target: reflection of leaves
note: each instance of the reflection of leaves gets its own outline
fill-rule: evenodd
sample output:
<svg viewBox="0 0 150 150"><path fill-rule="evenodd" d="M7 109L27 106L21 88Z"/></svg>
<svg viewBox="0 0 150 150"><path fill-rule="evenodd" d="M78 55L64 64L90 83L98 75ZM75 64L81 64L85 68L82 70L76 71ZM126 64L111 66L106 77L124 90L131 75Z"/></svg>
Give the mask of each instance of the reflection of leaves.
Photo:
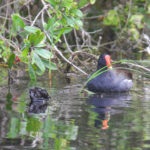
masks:
<svg viewBox="0 0 150 150"><path fill-rule="evenodd" d="M19 127L20 123L18 118L11 118L10 126L10 130L8 134L8 137L11 138L17 138L15 137L19 134L19 130L20 128Z"/></svg>
<svg viewBox="0 0 150 150"><path fill-rule="evenodd" d="M20 102L18 106L17 107L17 111L20 113L24 113L25 111L26 106L25 102Z"/></svg>
<svg viewBox="0 0 150 150"><path fill-rule="evenodd" d="M47 117L44 124L44 136L47 137L55 138L56 136L56 134L55 129L56 131L55 123L51 120L50 116L47 116Z"/></svg>
<svg viewBox="0 0 150 150"><path fill-rule="evenodd" d="M41 122L36 118L28 118L27 123L26 131L27 130L29 132L33 131L34 132L40 131L41 127Z"/></svg>
<svg viewBox="0 0 150 150"><path fill-rule="evenodd" d="M11 100L13 97L11 93L8 93L6 97L7 103L6 107L8 111L9 110L12 110L12 106L13 102Z"/></svg>
<svg viewBox="0 0 150 150"><path fill-rule="evenodd" d="M67 145L67 140L62 138L56 138L55 141L54 149L59 150L64 149Z"/></svg>
<svg viewBox="0 0 150 150"><path fill-rule="evenodd" d="M77 138L78 130L78 126L70 126L66 129L68 130L64 133L67 135L67 139L70 140L76 140Z"/></svg>

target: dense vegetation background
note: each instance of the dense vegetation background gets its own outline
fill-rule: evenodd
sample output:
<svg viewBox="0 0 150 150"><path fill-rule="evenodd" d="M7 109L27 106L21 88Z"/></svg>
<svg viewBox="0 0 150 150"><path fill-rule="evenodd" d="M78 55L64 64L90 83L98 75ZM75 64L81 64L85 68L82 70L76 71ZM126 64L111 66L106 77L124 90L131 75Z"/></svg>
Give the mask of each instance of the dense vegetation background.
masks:
<svg viewBox="0 0 150 150"><path fill-rule="evenodd" d="M110 53L121 59L121 58L140 59L150 54L150 37L149 39L150 31L150 0L76 0L0 0L0 58L2 66L6 66L11 67L22 62L24 68L29 71L30 78L34 80L36 79L36 75L42 75L48 68L50 79L51 77L51 70L59 70L64 72L75 71L85 74L90 70L89 63L90 66L95 65L96 60L101 53Z"/></svg>

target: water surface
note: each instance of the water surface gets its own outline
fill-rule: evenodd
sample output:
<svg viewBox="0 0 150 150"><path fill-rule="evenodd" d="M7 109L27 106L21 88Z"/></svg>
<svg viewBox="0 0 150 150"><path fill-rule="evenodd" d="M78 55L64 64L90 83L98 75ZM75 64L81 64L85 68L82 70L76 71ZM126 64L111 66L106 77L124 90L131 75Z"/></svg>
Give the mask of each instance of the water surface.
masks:
<svg viewBox="0 0 150 150"><path fill-rule="evenodd" d="M11 84L8 85L7 70L1 68L0 81L0 88L1 92L0 99L0 149L10 150L29 150L33 149L48 150L48 149L55 150L127 150L146 150L150 149L150 95L149 90L150 81L140 79L134 82L134 87L130 93L114 94L88 95L84 93L80 94L80 90L85 80L85 77L75 75L67 78L61 74L53 73L52 87L49 91L49 84L47 75L40 77L36 83L31 83L28 78L28 74L21 70L13 71L12 74ZM30 101L28 93L29 88L35 86L46 88L52 97L45 113L39 114L28 114L28 108Z"/></svg>

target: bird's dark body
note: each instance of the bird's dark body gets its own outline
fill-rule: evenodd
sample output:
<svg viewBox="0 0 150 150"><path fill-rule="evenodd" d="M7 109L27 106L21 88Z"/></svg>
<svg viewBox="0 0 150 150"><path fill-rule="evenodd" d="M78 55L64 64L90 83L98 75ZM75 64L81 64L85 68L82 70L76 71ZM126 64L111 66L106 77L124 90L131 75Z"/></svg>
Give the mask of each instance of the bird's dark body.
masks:
<svg viewBox="0 0 150 150"><path fill-rule="evenodd" d="M112 69L104 68L102 71L102 73L93 79L88 82L87 84L88 90L98 93L96 92L126 92L130 90L132 86L132 74L130 72L126 71ZM97 70L102 68L102 67L106 66L106 63L104 59L105 55L104 56L100 56L98 63L98 68Z"/></svg>
<svg viewBox="0 0 150 150"><path fill-rule="evenodd" d="M29 105L29 109L28 112L31 113L43 113L45 112L48 105L48 101L50 98L49 94L48 93L45 89L37 87L34 87L29 89L29 94L31 101Z"/></svg>

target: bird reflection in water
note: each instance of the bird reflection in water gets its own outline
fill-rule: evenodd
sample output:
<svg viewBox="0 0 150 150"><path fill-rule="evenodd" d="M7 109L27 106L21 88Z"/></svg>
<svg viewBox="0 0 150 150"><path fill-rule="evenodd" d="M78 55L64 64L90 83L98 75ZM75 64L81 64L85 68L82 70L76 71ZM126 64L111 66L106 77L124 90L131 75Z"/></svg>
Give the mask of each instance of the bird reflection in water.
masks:
<svg viewBox="0 0 150 150"><path fill-rule="evenodd" d="M99 95L97 94L90 96L88 100L88 104L95 106L96 107L92 108L92 111L96 112L98 114L98 118L96 119L95 120L95 127L97 128L101 127L101 129L105 130L109 128L109 123L111 116L112 115L120 113L122 113L122 112L121 108L128 107L130 103L129 102L131 99L131 95L130 95L127 93L113 93L107 94L109 93L104 93ZM121 109L118 109L119 107ZM117 109L115 109L116 107Z"/></svg>

